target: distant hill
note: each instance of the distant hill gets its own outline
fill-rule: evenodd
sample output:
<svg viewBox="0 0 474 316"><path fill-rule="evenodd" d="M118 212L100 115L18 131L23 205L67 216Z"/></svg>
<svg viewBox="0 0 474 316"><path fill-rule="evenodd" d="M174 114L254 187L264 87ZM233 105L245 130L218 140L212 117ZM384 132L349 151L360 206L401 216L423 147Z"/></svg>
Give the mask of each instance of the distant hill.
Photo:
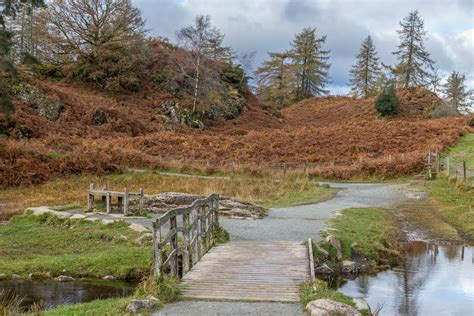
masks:
<svg viewBox="0 0 474 316"><path fill-rule="evenodd" d="M167 94L146 89L136 93L118 93L102 92L89 87L62 81L42 80L27 77L25 82L41 91L53 107L42 109L26 104L28 97L16 99L17 110L12 117L12 125L3 127L4 137L0 138L0 187L42 182L60 175L88 173L100 174L120 170L127 166L142 167L170 167L228 171L235 168L251 171L260 171L270 168L283 168L282 164L306 166L311 174L343 179L367 175L391 176L418 172L423 167L425 154L428 148L438 145L441 150L453 144L468 128L465 117L427 118L427 109L440 100L434 95L418 90L399 91L402 107L400 116L388 119L379 117L374 109L374 99L356 99L348 97L323 97L304 100L282 111L283 118L278 118L271 114L250 94L245 97L245 104L236 119L206 120L207 128L203 130L192 128L170 119L159 107L170 98Z"/></svg>

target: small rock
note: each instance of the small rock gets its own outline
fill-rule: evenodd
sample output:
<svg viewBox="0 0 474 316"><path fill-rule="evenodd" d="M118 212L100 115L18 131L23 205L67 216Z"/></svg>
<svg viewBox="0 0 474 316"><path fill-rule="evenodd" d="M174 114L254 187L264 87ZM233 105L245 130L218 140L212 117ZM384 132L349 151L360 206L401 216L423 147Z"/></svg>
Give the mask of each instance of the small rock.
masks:
<svg viewBox="0 0 474 316"><path fill-rule="evenodd" d="M76 280L73 277L64 275L61 275L57 277L53 280L55 280L59 282L70 282Z"/></svg>
<svg viewBox="0 0 474 316"><path fill-rule="evenodd" d="M135 243L139 245L140 245L147 239L152 239L153 235L152 233L145 233L143 234L134 240Z"/></svg>
<svg viewBox="0 0 474 316"><path fill-rule="evenodd" d="M143 310L144 309L148 309L153 307L156 305L157 301L149 299L143 300L132 299L126 308L126 311L132 313L137 313Z"/></svg>
<svg viewBox="0 0 474 316"><path fill-rule="evenodd" d="M335 315L356 316L361 316L361 314L358 310L353 307L343 303L338 302L328 299L317 299L319 300L314 300L310 302L306 305L306 309L311 316L328 316Z"/></svg>
<svg viewBox="0 0 474 316"><path fill-rule="evenodd" d="M99 218L95 217L86 217L85 220L87 221L94 222L99 220Z"/></svg>
<svg viewBox="0 0 474 316"><path fill-rule="evenodd" d="M134 223L132 223L132 224L128 226L128 227L134 231L141 233L146 232L147 230L147 228L142 225Z"/></svg>
<svg viewBox="0 0 474 316"><path fill-rule="evenodd" d="M11 279L14 280L21 280L22 278L20 275L16 274L12 273L14 274L11 274Z"/></svg>
<svg viewBox="0 0 474 316"><path fill-rule="evenodd" d="M337 257L337 259L340 260L342 259L342 249L340 241L336 236L332 235L326 237L325 241L336 249Z"/></svg>
<svg viewBox="0 0 474 316"><path fill-rule="evenodd" d="M122 234L118 237L122 240L126 241L129 239L124 235Z"/></svg>
<svg viewBox="0 0 474 316"><path fill-rule="evenodd" d="M315 273L318 274L333 274L334 272L334 270L330 268L327 264L324 264L316 268L315 269Z"/></svg>
<svg viewBox="0 0 474 316"><path fill-rule="evenodd" d="M46 274L47 277L49 278L53 278L53 273L50 271L49 270Z"/></svg>
<svg viewBox="0 0 474 316"><path fill-rule="evenodd" d="M356 297L352 299L354 300L352 301L356 304L356 308L359 310L370 310L370 307L366 299L361 297Z"/></svg>
<svg viewBox="0 0 474 316"><path fill-rule="evenodd" d="M352 261L348 261L344 260L342 263L342 273L351 274L357 273L357 267L356 263Z"/></svg>
<svg viewBox="0 0 474 316"><path fill-rule="evenodd" d="M106 225L111 224L115 222L115 220L111 219L103 219L101 220L102 224Z"/></svg>
<svg viewBox="0 0 474 316"><path fill-rule="evenodd" d="M116 279L114 276L110 275L107 275L102 278L103 280L112 281Z"/></svg>
<svg viewBox="0 0 474 316"><path fill-rule="evenodd" d="M70 219L85 219L86 217L85 215L79 214L75 214L71 216Z"/></svg>

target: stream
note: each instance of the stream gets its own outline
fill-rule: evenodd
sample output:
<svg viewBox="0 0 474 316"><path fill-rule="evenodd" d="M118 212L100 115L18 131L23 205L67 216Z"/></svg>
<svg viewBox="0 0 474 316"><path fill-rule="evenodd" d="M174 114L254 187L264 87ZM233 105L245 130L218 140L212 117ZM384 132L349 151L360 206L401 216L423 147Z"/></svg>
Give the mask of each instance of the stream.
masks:
<svg viewBox="0 0 474 316"><path fill-rule="evenodd" d="M78 281L66 282L46 281L42 282L38 281L4 281L0 282L0 291L13 293L22 299L21 305L26 311L32 304L38 304L43 309L49 309L61 305L67 305L91 301L97 299L102 299L126 296L133 294L135 287L131 284L119 281L88 280Z"/></svg>
<svg viewBox="0 0 474 316"><path fill-rule="evenodd" d="M474 247L458 245L442 245L432 244L422 241L414 241L406 244L404 248L405 264L403 268L384 271L373 276L360 275L354 280L349 281L341 286L338 291L349 296L365 298L372 308L382 306L381 315L474 315Z"/></svg>

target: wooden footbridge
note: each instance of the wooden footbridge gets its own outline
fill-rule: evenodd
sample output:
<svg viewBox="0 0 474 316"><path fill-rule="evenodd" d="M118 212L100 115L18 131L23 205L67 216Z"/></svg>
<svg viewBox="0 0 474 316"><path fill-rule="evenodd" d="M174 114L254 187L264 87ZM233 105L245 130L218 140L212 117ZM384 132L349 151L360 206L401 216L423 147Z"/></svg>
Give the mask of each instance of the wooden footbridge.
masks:
<svg viewBox="0 0 474 316"><path fill-rule="evenodd" d="M170 210L153 223L154 259L154 272L156 277L166 274L182 278L184 289L183 294L185 298L212 300L266 301L294 302L299 301L298 294L298 285L314 276L311 247L306 246L302 242L288 241L230 241L216 246L216 237L219 232L218 195L211 195L205 199L197 200L190 206Z"/></svg>

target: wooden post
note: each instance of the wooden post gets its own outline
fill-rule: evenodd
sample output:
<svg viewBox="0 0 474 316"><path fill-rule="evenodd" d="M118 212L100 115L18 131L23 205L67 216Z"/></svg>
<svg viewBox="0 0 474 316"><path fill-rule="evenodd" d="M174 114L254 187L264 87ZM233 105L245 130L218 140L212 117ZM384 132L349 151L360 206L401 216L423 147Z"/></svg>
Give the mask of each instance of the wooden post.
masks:
<svg viewBox="0 0 474 316"><path fill-rule="evenodd" d="M463 161L463 179L464 183L467 183L467 168L466 161Z"/></svg>
<svg viewBox="0 0 474 316"><path fill-rule="evenodd" d="M402 153L402 161L405 162L405 153Z"/></svg>
<svg viewBox="0 0 474 316"><path fill-rule="evenodd" d="M393 162L392 161L392 156L393 155L389 154L389 163Z"/></svg>
<svg viewBox="0 0 474 316"><path fill-rule="evenodd" d="M449 181L450 175L450 158L449 156L445 159L447 159L446 164L447 162L447 173L448 179Z"/></svg>
<svg viewBox="0 0 474 316"><path fill-rule="evenodd" d="M174 252L171 259L170 260L170 272L172 276L177 276L178 274L178 250L177 237L177 233L176 233L172 235L170 243L170 253ZM176 216L172 216L170 219L170 231L174 230L178 227L177 226Z"/></svg>
<svg viewBox="0 0 474 316"><path fill-rule="evenodd" d="M92 211L93 209L94 200L94 196L92 192L94 188L94 185L91 183L89 187L88 194L88 211Z"/></svg>
<svg viewBox="0 0 474 316"><path fill-rule="evenodd" d="M144 190L145 189L141 188L139 190L140 197L139 202L139 207L141 211L144 207Z"/></svg>
<svg viewBox="0 0 474 316"><path fill-rule="evenodd" d="M129 200L128 189L126 188L125 187L124 192L123 207L123 211L124 215L127 215L128 213L128 208Z"/></svg>
<svg viewBox="0 0 474 316"><path fill-rule="evenodd" d="M314 258L312 246L312 242L311 238L308 238L308 252L310 271L310 278L313 282L315 279L315 275Z"/></svg>
<svg viewBox="0 0 474 316"><path fill-rule="evenodd" d="M288 164L284 163L284 176L286 176L287 170L287 165Z"/></svg>
<svg viewBox="0 0 474 316"><path fill-rule="evenodd" d="M183 263L182 261L183 269L182 274L183 276L189 271L190 267L190 259L189 252L190 244L189 246L190 238L189 215L190 214L187 213L183 214L183 252L182 257Z"/></svg>
<svg viewBox="0 0 474 316"><path fill-rule="evenodd" d="M192 245L191 244L192 249L192 253L193 252L191 257L193 266L197 264L199 257L198 243L199 241L199 228L198 230L199 225L198 212L196 208L194 208L191 212L192 216L191 219L193 223L195 222L193 229L192 240L194 241Z"/></svg>
<svg viewBox="0 0 474 316"><path fill-rule="evenodd" d="M107 213L111 213L111 197L110 192L107 192L105 197L106 207L106 211Z"/></svg>
<svg viewBox="0 0 474 316"><path fill-rule="evenodd" d="M200 230L201 250L201 257L207 252L206 231L206 217L203 216L204 214L202 207L200 207L199 210L198 215L199 213L199 220L201 229Z"/></svg>
<svg viewBox="0 0 474 316"><path fill-rule="evenodd" d="M161 275L162 261L161 237L161 224L160 219L158 219L153 223L152 228L153 236L154 268L154 273L155 279L159 279Z"/></svg>
<svg viewBox="0 0 474 316"><path fill-rule="evenodd" d="M219 221L219 197L217 197L214 202L214 206L215 222L215 227L217 230L220 226Z"/></svg>

